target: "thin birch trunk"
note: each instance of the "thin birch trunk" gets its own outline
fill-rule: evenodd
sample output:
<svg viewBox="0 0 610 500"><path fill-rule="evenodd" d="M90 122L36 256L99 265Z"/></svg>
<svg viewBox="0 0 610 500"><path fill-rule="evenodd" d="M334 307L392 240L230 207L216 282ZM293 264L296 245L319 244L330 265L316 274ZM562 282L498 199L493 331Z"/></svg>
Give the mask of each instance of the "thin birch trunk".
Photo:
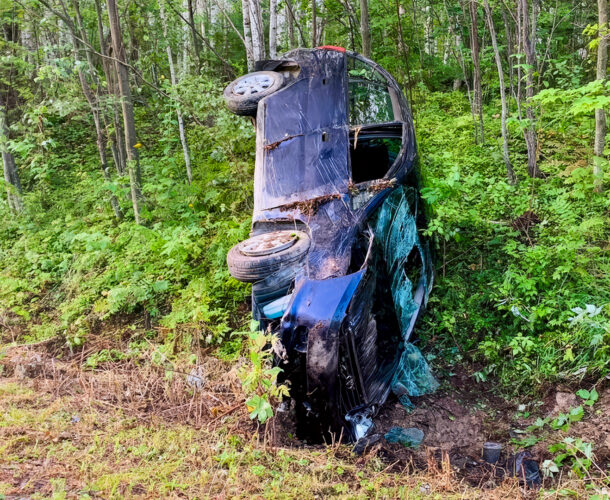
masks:
<svg viewBox="0 0 610 500"><path fill-rule="evenodd" d="M606 115L604 109L595 109L595 121L596 125L594 147L594 162L593 166L594 182L594 188L597 193L603 191L603 172L602 167L605 142L605 138L607 131ZM608 4L607 0L598 0L598 21L600 38L597 50L597 59L596 76L597 80L605 80L607 72L608 54L608 34L606 33L608 29Z"/></svg>
<svg viewBox="0 0 610 500"><path fill-rule="evenodd" d="M319 25L317 32L317 42L316 46L324 45L326 44L325 39L325 34L326 26L328 19L325 2L323 0L323 7L321 19L321 23Z"/></svg>
<svg viewBox="0 0 610 500"><path fill-rule="evenodd" d="M249 0L248 4L250 15L250 19L252 39L254 57L254 61L265 60L265 51L264 34L260 0Z"/></svg>
<svg viewBox="0 0 610 500"><path fill-rule="evenodd" d="M94 75L96 86L99 90L100 86L93 64L91 50L83 46L83 42L78 40L75 33L71 31L73 43L73 51L75 63L77 70L82 91L89 105L94 122L96 133L96 141L98 152L100 159L100 166L103 174L106 181L110 183L112 179L109 172L106 151L107 139L101 121L101 111L99 103L99 95L94 94L87 80L80 63L79 51L84 49L86 53L89 65L89 69ZM73 0L73 5L76 16L76 27L82 40L86 40L86 33L84 29L77 0ZM111 193L109 198L111 206L117 219L122 221L123 215L119 203L115 195Z"/></svg>
<svg viewBox="0 0 610 500"><path fill-rule="evenodd" d="M9 210L16 214L20 213L23 209L22 190L17 168L13 154L9 150L8 145L9 133L8 112L9 102L14 101L14 89L9 87L3 89L6 93L4 97L0 93L0 152L2 157L5 185ZM6 40L18 44L20 38L18 26L15 22L11 22L8 26L0 24L0 29L5 28L3 35L5 36Z"/></svg>
<svg viewBox="0 0 610 500"><path fill-rule="evenodd" d="M0 150L2 157L4 178L6 186L7 197L9 208L13 213L17 214L21 212L24 207L22 197L22 190L16 165L13 154L9 151L7 146L9 133L7 118L7 109L3 102L0 101Z"/></svg>
<svg viewBox="0 0 610 500"><path fill-rule="evenodd" d="M513 38L511 30L511 26L508 18L506 9L502 5L501 9L503 24L504 22L506 41L506 55L508 66L508 85L509 89L508 91L509 95L515 96L514 85L514 74L513 61L511 56L514 52L514 47Z"/></svg>
<svg viewBox="0 0 610 500"><path fill-rule="evenodd" d="M164 7L164 1L160 0L159 3L160 16L164 35L166 43L166 49L170 74L171 85L175 88L177 81L172 52L168 36L167 19ZM192 177L190 153L185 133L183 118L180 108L177 105L176 110L180 139L182 146L185 163L187 178L189 185L192 183Z"/></svg>
<svg viewBox="0 0 610 500"><path fill-rule="evenodd" d="M478 116L479 122L479 128L480 140L482 144L485 142L482 103L481 67L480 66L480 48L478 36L478 26L477 5L476 0L469 0L468 7L471 22L470 31L472 59L473 59L473 82L475 111Z"/></svg>
<svg viewBox="0 0 610 500"><path fill-rule="evenodd" d="M269 0L269 57L274 60L277 56L277 0Z"/></svg>
<svg viewBox="0 0 610 500"><path fill-rule="evenodd" d="M524 134L528 155L528 173L530 177L538 177L540 174L537 163L537 136L535 126L536 119L531 101L534 96L534 72L536 68L535 31L530 31L536 23L531 23L529 12L528 0L519 0L522 15L521 26L522 45L525 52L527 68L525 97L526 95L526 117L528 121L528 126L524 129ZM535 6L533 11L535 14Z"/></svg>
<svg viewBox="0 0 610 500"><path fill-rule="evenodd" d="M141 197L141 180L138 151L136 147L137 141L133 108L129 79L128 69L126 65L126 59L117 6L115 0L107 0L109 21L115 61L115 66L118 77L118 82L121 98L127 155L127 164L130 181L131 196L136 224L141 224L139 201Z"/></svg>
<svg viewBox="0 0 610 500"><path fill-rule="evenodd" d="M371 39L370 26L369 15L368 0L360 0L360 7L361 11L360 16L360 22L362 38L362 53L365 57L370 58L371 56Z"/></svg>
<svg viewBox="0 0 610 500"><path fill-rule="evenodd" d="M237 28L221 4L218 0L214 0L218 8L223 15L226 20L240 39L244 45L246 51L246 55L252 60L251 37L250 40L250 47L241 33ZM248 24L249 22L249 16L248 18ZM249 30L249 23L248 28Z"/></svg>
<svg viewBox="0 0 610 500"><path fill-rule="evenodd" d="M356 28L359 24L356 13L350 3L350 0L340 0L345 9L348 17L349 27L350 44L352 51L356 51L355 34Z"/></svg>
<svg viewBox="0 0 610 500"><path fill-rule="evenodd" d="M317 44L317 9L316 0L311 0L312 12L312 47L315 47Z"/></svg>
<svg viewBox="0 0 610 500"><path fill-rule="evenodd" d="M506 95L506 91L502 63L498 47L496 33L491 10L489 5L488 0L483 0L484 7L488 25L498 73L500 89L501 107L501 129L503 144L503 157L506 167L508 183L512 184L516 184L516 179L510 159L508 143L508 130L507 126L508 110Z"/></svg>
<svg viewBox="0 0 610 500"><path fill-rule="evenodd" d="M475 113L475 106L473 100L473 94L470 83L469 76L467 72L464 54L462 53L463 42L462 37L460 32L459 19L456 19L458 31L454 32L451 21L449 25L449 32L454 35L457 50L454 55L462 71L463 76L463 80L466 86L468 100L471 112L472 118L474 139L476 144L478 132ZM444 5L447 17L451 19L446 1L445 0ZM465 17L465 12L463 3L460 3L464 17Z"/></svg>
<svg viewBox="0 0 610 500"><path fill-rule="evenodd" d="M289 48L293 50L296 46L296 42L294 30L294 18L290 4L290 0L285 0L286 3L285 8L285 15L286 19L288 36Z"/></svg>
<svg viewBox="0 0 610 500"><path fill-rule="evenodd" d="M113 118L114 133L111 140L111 149L116 170L119 175L124 175L126 168L126 153L121 122L120 123L119 100L117 94L117 86L114 80L112 72L112 63L107 57L106 42L104 36L104 31L102 17L102 12L100 0L95 0L95 3L100 51L102 55L102 66L107 85L107 94L111 101Z"/></svg>
<svg viewBox="0 0 610 500"><path fill-rule="evenodd" d="M405 64L406 69L408 90L407 94L409 97L409 102L412 109L413 105L412 86L412 81L409 60L409 49L404 40L402 25L401 12L400 0L395 1L398 29L399 41Z"/></svg>
<svg viewBox="0 0 610 500"><path fill-rule="evenodd" d="M247 65L249 71L253 71L254 67L254 59L253 42L251 30L249 3L250 0L242 0L242 17L243 21L244 41L245 47L246 47Z"/></svg>

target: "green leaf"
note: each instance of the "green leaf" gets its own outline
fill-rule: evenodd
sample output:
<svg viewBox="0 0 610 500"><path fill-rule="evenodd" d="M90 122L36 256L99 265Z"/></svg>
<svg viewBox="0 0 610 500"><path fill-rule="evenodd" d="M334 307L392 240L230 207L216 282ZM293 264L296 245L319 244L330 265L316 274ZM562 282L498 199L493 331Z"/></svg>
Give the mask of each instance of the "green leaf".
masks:
<svg viewBox="0 0 610 500"><path fill-rule="evenodd" d="M260 423L264 423L273 416L273 409L268 401L265 396L253 395L246 403L247 408L250 412L250 417L252 420L257 419Z"/></svg>
<svg viewBox="0 0 610 500"><path fill-rule="evenodd" d="M157 293L167 291L169 288L169 283L166 279L161 281L156 281L153 285L153 291Z"/></svg>
<svg viewBox="0 0 610 500"><path fill-rule="evenodd" d="M584 416L584 410L582 406L578 406L578 407L572 409L569 414L568 416L569 422L577 422L581 420Z"/></svg>

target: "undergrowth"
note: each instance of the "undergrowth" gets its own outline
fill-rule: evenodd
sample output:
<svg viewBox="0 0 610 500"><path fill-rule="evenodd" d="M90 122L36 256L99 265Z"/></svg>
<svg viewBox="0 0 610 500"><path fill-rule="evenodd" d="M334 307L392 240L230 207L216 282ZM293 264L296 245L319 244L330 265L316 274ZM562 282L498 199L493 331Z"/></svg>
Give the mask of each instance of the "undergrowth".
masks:
<svg viewBox="0 0 610 500"><path fill-rule="evenodd" d="M187 128L193 159L194 183L186 184L173 110L166 102L150 96L148 106L136 108L141 135L145 226L137 226L129 212L128 183L123 177L109 186L99 170L90 120L85 113L62 114L50 108L40 114L45 133L33 134L17 155L24 178L26 213L12 219L3 204L0 208L0 315L4 343L33 342L60 335L75 350L118 323L125 325L122 335L140 336L161 345L168 356L191 351L193 347L220 346L220 354L228 359L241 347L247 316L247 287L230 278L224 260L229 247L247 236L251 209L255 131L249 121L231 116L221 104L222 86L197 77L181 83L180 93L197 115L199 124ZM429 352L452 363L472 363L474 382L496 376L507 391L529 391L555 381L597 380L608 373L610 334L609 196L594 193L589 154L593 123L587 116L563 118L549 105L540 124L541 153L540 166L546 178L530 179L526 174L526 153L517 123L511 123L511 155L520 182L514 187L506 182L499 140L499 119L495 108L485 109L487 145L474 145L468 103L463 94L457 93L418 94L416 119L425 197L431 217L427 232L436 244L437 281L419 334ZM127 215L124 222L115 222L107 198L110 190L116 193Z"/></svg>
<svg viewBox="0 0 610 500"><path fill-rule="evenodd" d="M251 205L254 132L252 124L234 118L221 104L221 87L195 80L185 91L208 125L189 128L195 178L191 186L184 183L183 160L177 139L168 133L175 127L170 110L165 113L161 102L156 109L139 108L139 121L147 124L142 137L141 161L146 224L138 227L129 213L123 222L115 223L106 198L109 190L117 193L124 209L128 208L128 181L121 177L113 186L105 183L96 160L95 144L89 140L91 124L84 117L64 118L46 116L48 144L42 169L49 184L28 192L26 198L27 213L14 220L4 211L4 222L0 227L0 307L5 325L4 341L35 341L62 334L70 345L79 346L113 319L125 316L140 329L164 328L163 342L173 342L177 331L182 332L180 349L189 348L195 340L218 345L240 321L235 311L245 297L245 287L229 277L224 257L229 248L247 235ZM31 167L37 156L23 156L26 187L35 175ZM161 128L154 127L160 110Z"/></svg>
<svg viewBox="0 0 610 500"><path fill-rule="evenodd" d="M564 119L558 110L549 110L539 125L542 179L532 179L527 176L525 148L518 127L512 129L511 152L519 182L513 186L507 182L501 153L499 116L489 109L486 117L488 144L474 146L468 104L463 95L454 93L429 96L417 115L422 172L425 178L424 196L432 213L427 233L435 239L437 254L437 282L424 323L423 336L438 353L452 362L473 361L479 369L472 375L478 382L495 375L510 392L525 391L558 380L577 382L584 378L596 380L609 373L610 347L610 214L610 199L605 193L593 193L593 180L588 153L594 124L590 118Z"/></svg>

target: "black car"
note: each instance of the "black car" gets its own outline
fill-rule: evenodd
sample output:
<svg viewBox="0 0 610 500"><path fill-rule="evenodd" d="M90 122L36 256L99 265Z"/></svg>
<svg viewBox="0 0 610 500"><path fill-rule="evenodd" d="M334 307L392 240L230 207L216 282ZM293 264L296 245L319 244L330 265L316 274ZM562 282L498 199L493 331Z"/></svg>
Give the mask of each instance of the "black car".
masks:
<svg viewBox="0 0 610 500"><path fill-rule="evenodd" d="M280 341L275 352L296 403L297 431L302 436L318 438L330 430L355 440L369 432L372 417L392 390L398 395L410 393L404 376L414 352L405 347L426 302L434 279L429 247L419 230L427 224L419 194L416 142L412 117L407 103L395 80L375 62L339 47L292 50L278 60L257 62L257 71L237 79L224 90L228 107L237 114L254 116L257 130L253 220L250 238L231 249L227 257L230 273L238 280L252 283L252 309L263 328L276 332Z"/></svg>

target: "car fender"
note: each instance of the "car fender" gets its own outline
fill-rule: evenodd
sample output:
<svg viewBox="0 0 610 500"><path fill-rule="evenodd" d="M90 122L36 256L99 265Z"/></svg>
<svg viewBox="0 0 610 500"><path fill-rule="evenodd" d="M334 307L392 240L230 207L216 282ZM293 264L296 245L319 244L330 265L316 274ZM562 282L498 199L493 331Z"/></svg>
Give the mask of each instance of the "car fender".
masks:
<svg viewBox="0 0 610 500"><path fill-rule="evenodd" d="M319 280L304 279L298 283L281 323L280 336L287 351L296 350L302 352L306 341L307 385L307 394L315 394L316 399L332 401L336 389L339 337L341 325L354 294L367 268L341 277ZM301 334L307 332L306 338Z"/></svg>

